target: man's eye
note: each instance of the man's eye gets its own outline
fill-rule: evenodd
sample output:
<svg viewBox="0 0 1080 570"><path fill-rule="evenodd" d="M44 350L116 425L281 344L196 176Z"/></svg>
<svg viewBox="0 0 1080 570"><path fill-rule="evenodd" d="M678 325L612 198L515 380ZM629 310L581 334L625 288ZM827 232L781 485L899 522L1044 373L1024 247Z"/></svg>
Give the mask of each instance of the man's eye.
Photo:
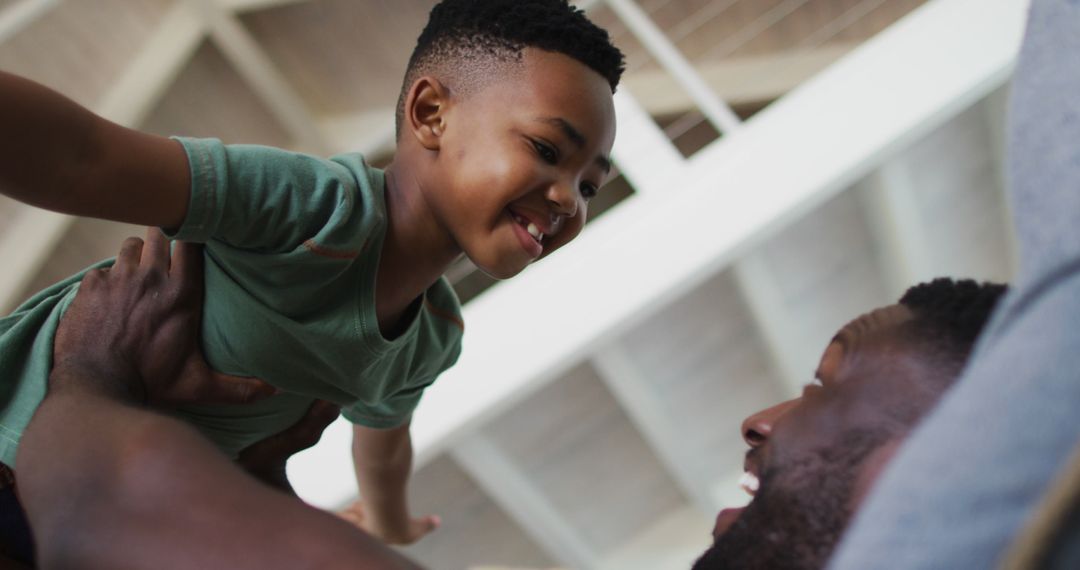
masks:
<svg viewBox="0 0 1080 570"><path fill-rule="evenodd" d="M582 196L585 200L589 200L593 198L597 195L598 191L598 187L590 183L586 183L581 185L580 190Z"/></svg>
<svg viewBox="0 0 1080 570"><path fill-rule="evenodd" d="M546 162L550 164L555 164L558 159L557 151L549 145L538 141L532 141L533 146L540 157Z"/></svg>

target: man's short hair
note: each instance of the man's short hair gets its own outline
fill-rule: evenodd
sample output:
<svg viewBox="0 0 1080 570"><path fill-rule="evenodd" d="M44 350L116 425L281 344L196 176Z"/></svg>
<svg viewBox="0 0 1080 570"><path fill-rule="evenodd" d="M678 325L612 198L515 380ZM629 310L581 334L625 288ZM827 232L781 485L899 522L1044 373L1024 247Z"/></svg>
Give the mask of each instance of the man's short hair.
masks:
<svg viewBox="0 0 1080 570"><path fill-rule="evenodd" d="M971 279L959 280L939 278L912 287L901 297L899 304L912 311L914 318L906 327L906 338L915 342L930 355L941 359L940 364L953 367L953 377L964 366L980 333L984 328L1000 298L1008 290L1005 285L993 283L978 283Z"/></svg>
<svg viewBox="0 0 1080 570"><path fill-rule="evenodd" d="M432 9L426 26L420 35L409 61L397 106L396 123L399 136L404 116L404 104L408 91L417 78L436 69L460 76L475 76L490 68L492 63L519 62L523 48L530 47L560 53L579 61L605 78L614 93L625 67L623 53L613 45L607 32L591 22L582 10L569 4L567 0L444 0Z"/></svg>

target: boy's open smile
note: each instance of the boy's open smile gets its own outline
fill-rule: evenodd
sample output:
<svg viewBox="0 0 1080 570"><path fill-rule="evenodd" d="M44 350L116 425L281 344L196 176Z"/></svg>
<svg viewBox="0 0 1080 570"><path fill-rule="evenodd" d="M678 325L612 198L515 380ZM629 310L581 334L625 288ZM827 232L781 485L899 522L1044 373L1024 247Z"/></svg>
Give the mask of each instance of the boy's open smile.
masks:
<svg viewBox="0 0 1080 570"><path fill-rule="evenodd" d="M433 218L430 227L439 227L450 249L464 253L484 272L501 280L517 274L532 262L555 251L578 235L586 219L587 203L608 174L615 131L615 118L611 87L604 77L570 56L526 47L519 60L500 63L487 70L479 86L445 84L434 78L416 88L407 114L414 138L428 155L422 177L415 178L424 206Z"/></svg>
<svg viewBox="0 0 1080 570"><path fill-rule="evenodd" d="M533 260L543 255L543 241L546 236L556 234L558 230L558 224L545 224L534 220L535 216L519 213L510 207L508 214L516 224L516 233L523 247Z"/></svg>

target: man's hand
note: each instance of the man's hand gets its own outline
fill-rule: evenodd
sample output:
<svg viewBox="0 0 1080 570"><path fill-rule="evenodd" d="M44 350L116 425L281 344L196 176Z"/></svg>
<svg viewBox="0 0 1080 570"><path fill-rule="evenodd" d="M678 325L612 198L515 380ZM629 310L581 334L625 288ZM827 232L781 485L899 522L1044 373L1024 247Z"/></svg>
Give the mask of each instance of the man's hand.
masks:
<svg viewBox="0 0 1080 570"><path fill-rule="evenodd" d="M272 395L277 390L260 380L222 374L210 370L202 355L199 339L202 307L203 263L201 247L178 242L171 259L167 240L157 228L149 228L146 243L136 237L125 240L112 269L88 271L81 284L79 292L61 321L54 343L54 370L93 371L97 374L53 374L50 389L79 388L66 378L93 377L110 384L101 387L132 402L160 405L184 403L247 403Z"/></svg>
<svg viewBox="0 0 1080 570"><path fill-rule="evenodd" d="M439 516L429 515L424 517L408 519L401 529L388 528L366 512L363 500L358 500L337 514L365 532L381 540L385 543L395 545L408 545L418 541L440 526L441 522Z"/></svg>
<svg viewBox="0 0 1080 570"><path fill-rule="evenodd" d="M247 472L266 484L292 495L296 495L287 478L286 471L287 460L296 453L314 446L320 439L323 432L338 416L339 408L329 402L317 400L309 409L305 416L296 424L277 434L273 435L242 450L239 455L238 462Z"/></svg>

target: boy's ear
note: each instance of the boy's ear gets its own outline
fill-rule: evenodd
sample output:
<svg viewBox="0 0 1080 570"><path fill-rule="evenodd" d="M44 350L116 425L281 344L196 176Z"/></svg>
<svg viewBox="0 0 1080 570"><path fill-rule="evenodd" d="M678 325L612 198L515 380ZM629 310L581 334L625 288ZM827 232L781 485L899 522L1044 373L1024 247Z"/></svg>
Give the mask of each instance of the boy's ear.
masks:
<svg viewBox="0 0 1080 570"><path fill-rule="evenodd" d="M406 127L424 148L431 150L439 150L441 141L441 137L445 130L446 112L449 105L449 90L439 80L429 76L425 76L416 80L411 87L405 103L404 115Z"/></svg>

